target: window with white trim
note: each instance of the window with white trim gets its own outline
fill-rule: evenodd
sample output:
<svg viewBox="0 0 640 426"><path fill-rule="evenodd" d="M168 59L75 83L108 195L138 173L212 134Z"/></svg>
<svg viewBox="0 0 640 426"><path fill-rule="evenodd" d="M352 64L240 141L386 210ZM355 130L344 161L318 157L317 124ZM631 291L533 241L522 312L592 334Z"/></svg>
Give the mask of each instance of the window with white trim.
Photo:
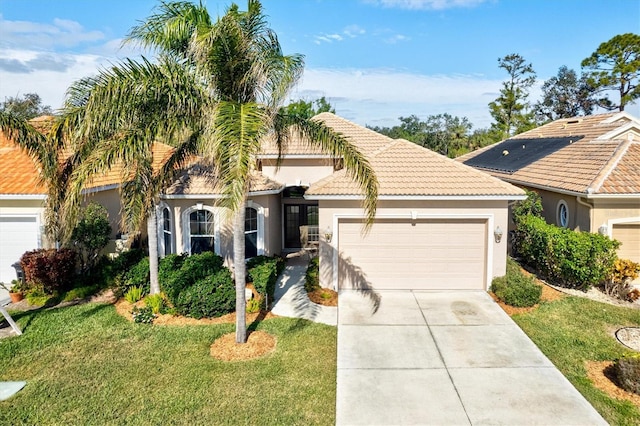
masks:
<svg viewBox="0 0 640 426"><path fill-rule="evenodd" d="M165 256L173 253L172 235L171 226L171 217L169 208L165 207L162 212L162 230L163 242L164 254Z"/></svg>
<svg viewBox="0 0 640 426"><path fill-rule="evenodd" d="M250 258L254 257L258 255L258 210L252 207L247 207L245 210L245 258Z"/></svg>
<svg viewBox="0 0 640 426"><path fill-rule="evenodd" d="M557 207L557 222L558 226L566 228L569 223L569 209L567 203L563 200L559 200Z"/></svg>
<svg viewBox="0 0 640 426"><path fill-rule="evenodd" d="M214 236L215 232L214 223L214 217L213 213L207 210L193 210L189 216L189 233L190 253L195 254L209 251L214 252Z"/></svg>

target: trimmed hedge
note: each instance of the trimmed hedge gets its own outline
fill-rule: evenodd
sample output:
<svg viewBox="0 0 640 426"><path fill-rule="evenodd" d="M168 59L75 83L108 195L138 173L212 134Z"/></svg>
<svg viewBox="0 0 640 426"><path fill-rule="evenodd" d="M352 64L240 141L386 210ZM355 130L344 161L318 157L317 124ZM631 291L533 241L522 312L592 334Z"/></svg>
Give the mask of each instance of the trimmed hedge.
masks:
<svg viewBox="0 0 640 426"><path fill-rule="evenodd" d="M198 281L194 284L181 291L174 306L177 312L183 315L199 319L205 317L216 317L235 311L235 286L229 270L225 268L212 275Z"/></svg>
<svg viewBox="0 0 640 426"><path fill-rule="evenodd" d="M179 255L169 255L159 261L159 280L161 288L171 303L176 306L180 294L186 289L192 286L197 282L208 277L216 274L224 268L223 264L224 262L223 258L211 252L204 252L199 254L195 254L190 256L185 254Z"/></svg>
<svg viewBox="0 0 640 426"><path fill-rule="evenodd" d="M319 279L319 257L313 257L309 262L307 270L306 270L304 287L307 292L311 292L320 288Z"/></svg>
<svg viewBox="0 0 640 426"><path fill-rule="evenodd" d="M518 268L517 272L508 269L506 276L493 278L490 290L501 300L508 305L516 307L530 307L540 302L542 291L542 286L536 284L533 276L525 276Z"/></svg>
<svg viewBox="0 0 640 426"><path fill-rule="evenodd" d="M561 286L585 290L594 285L604 283L611 274L616 255L616 250L619 246L618 242L602 235L588 232L580 232L547 224L543 219L529 215L519 219L516 231L515 247L517 255L521 257L524 263L536 269L540 275Z"/></svg>
<svg viewBox="0 0 640 426"><path fill-rule="evenodd" d="M619 383L622 388L628 391L640 395L640 358L637 354L632 356L624 357L616 360L613 367Z"/></svg>
<svg viewBox="0 0 640 426"><path fill-rule="evenodd" d="M56 294L73 288L74 284L75 272L77 260L77 254L74 250L66 248L60 249L39 249L27 252L23 254L20 260L20 264L24 272L27 290L37 288L41 288L45 294Z"/></svg>
<svg viewBox="0 0 640 426"><path fill-rule="evenodd" d="M285 267L284 259L280 257L257 256L247 261L247 278L248 282L253 282L254 287L258 293L262 296L263 300L272 300L275 289L275 285L278 277Z"/></svg>

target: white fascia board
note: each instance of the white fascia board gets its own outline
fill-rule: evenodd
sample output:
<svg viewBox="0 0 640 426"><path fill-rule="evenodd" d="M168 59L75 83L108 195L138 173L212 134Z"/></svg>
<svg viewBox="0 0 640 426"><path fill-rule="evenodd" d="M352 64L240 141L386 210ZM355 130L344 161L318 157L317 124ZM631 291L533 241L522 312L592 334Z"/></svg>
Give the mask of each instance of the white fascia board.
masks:
<svg viewBox="0 0 640 426"><path fill-rule="evenodd" d="M287 159L331 159L335 157L325 154L285 154L280 156L276 154L266 154L264 155L258 155L257 158L260 159L282 159L280 160Z"/></svg>
<svg viewBox="0 0 640 426"><path fill-rule="evenodd" d="M209 199L222 199L226 197L221 194L164 194L160 196L160 199L200 199L204 200ZM250 196L273 195L281 193L285 189L284 185L283 187L276 189L272 190L260 191L251 191L246 195Z"/></svg>
<svg viewBox="0 0 640 426"><path fill-rule="evenodd" d="M429 201L481 201L524 200L528 197L524 195L479 195L473 196L471 195L455 196L448 195L444 196L429 195L431 196L423 195L401 196L399 195L379 196L377 200L420 201L424 200ZM365 196L359 195L305 195L304 199L313 200L363 200Z"/></svg>
<svg viewBox="0 0 640 426"><path fill-rule="evenodd" d="M120 185L118 184L110 184L112 185L108 185L90 188L84 189L82 190L81 194L85 195L100 192L109 190L118 189Z"/></svg>
<svg viewBox="0 0 640 426"><path fill-rule="evenodd" d="M632 193L630 194L590 194L586 195L586 198L591 199L640 199L640 193Z"/></svg>
<svg viewBox="0 0 640 426"><path fill-rule="evenodd" d="M48 195L42 194L0 194L0 200L46 200L47 196Z"/></svg>
<svg viewBox="0 0 640 426"><path fill-rule="evenodd" d="M640 198L640 193L618 194L603 194L582 192L566 190L557 188L520 181L512 179L502 179L516 185L520 185L528 187L571 196L582 197L588 199L635 199Z"/></svg>

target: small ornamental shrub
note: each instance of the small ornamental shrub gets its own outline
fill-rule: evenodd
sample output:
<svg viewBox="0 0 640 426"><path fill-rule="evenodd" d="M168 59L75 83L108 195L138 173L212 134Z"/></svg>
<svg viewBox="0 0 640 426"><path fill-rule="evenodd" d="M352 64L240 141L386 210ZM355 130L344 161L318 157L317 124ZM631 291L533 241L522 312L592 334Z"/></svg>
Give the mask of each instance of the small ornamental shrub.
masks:
<svg viewBox="0 0 640 426"><path fill-rule="evenodd" d="M137 302L142 299L144 292L143 288L138 286L131 286L127 291L124 296L125 300L130 303L133 304Z"/></svg>
<svg viewBox="0 0 640 426"><path fill-rule="evenodd" d="M99 204L91 202L80 213L79 220L71 235L71 242L78 251L81 264L81 269L86 272L94 268L97 264L100 258L100 252L109 242L112 229L110 225L106 208Z"/></svg>
<svg viewBox="0 0 640 426"><path fill-rule="evenodd" d="M210 252L205 252L189 256L183 255L174 255L168 256L161 260L159 266L159 279L161 288L169 301L175 306L180 294L186 289L192 286L197 282L205 278L216 274L220 271L224 269L223 265L224 261L222 257ZM174 269L177 265L178 269Z"/></svg>
<svg viewBox="0 0 640 426"><path fill-rule="evenodd" d="M132 317L134 322L137 323L152 324L156 316L152 311L151 307L146 306L141 308L135 307L132 310Z"/></svg>
<svg viewBox="0 0 640 426"><path fill-rule="evenodd" d="M501 300L508 305L516 307L530 307L540 302L542 291L542 286L536 284L533 276L526 276L520 270L514 271L508 270L507 275L493 279L490 290Z"/></svg>
<svg viewBox="0 0 640 426"><path fill-rule="evenodd" d="M260 311L261 306L261 302L260 300L256 298L251 298L246 304L246 312L249 313L255 313Z"/></svg>
<svg viewBox="0 0 640 426"><path fill-rule="evenodd" d="M229 270L225 268L212 275L205 278L188 287L181 291L174 306L177 312L182 315L192 317L198 319L206 317L210 318L224 315L235 311L235 286Z"/></svg>
<svg viewBox="0 0 640 426"><path fill-rule="evenodd" d="M534 191L526 190L527 199L514 203L512 209L513 221L517 224L524 218L530 215L536 217L541 217L543 210L541 198L539 194Z"/></svg>
<svg viewBox="0 0 640 426"><path fill-rule="evenodd" d="M640 272L640 264L627 259L617 259L614 263L612 272L609 280L604 284L603 289L608 295L624 300L633 301L637 299L639 295L637 290L630 283L638 277Z"/></svg>
<svg viewBox="0 0 640 426"><path fill-rule="evenodd" d="M284 260L279 257L258 256L251 259L247 264L247 279L253 283L255 289L262 297L265 302L272 300L276 282L279 275L284 268Z"/></svg>
<svg viewBox="0 0 640 426"><path fill-rule="evenodd" d="M27 285L27 289L35 287L39 287L47 294L56 294L72 288L74 283L77 255L75 251L67 248L60 249L40 249L24 253L20 260L21 266L24 272Z"/></svg>
<svg viewBox="0 0 640 426"><path fill-rule="evenodd" d="M305 282L304 287L307 292L312 292L320 288L319 279L319 258L314 256L309 262L305 277Z"/></svg>
<svg viewBox="0 0 640 426"><path fill-rule="evenodd" d="M164 299L162 294L154 294L152 295L147 295L144 299L145 305L150 308L154 314L159 314L163 312L164 308Z"/></svg>
<svg viewBox="0 0 640 426"><path fill-rule="evenodd" d="M537 270L540 275L564 287L586 290L592 286L604 283L611 275L619 243L603 235L586 232L579 232L547 224L543 219L528 215L518 222L516 231L515 248L517 255L521 257L524 263Z"/></svg>
<svg viewBox="0 0 640 426"><path fill-rule="evenodd" d="M621 358L616 361L613 367L620 386L627 391L640 395L640 356L636 355Z"/></svg>

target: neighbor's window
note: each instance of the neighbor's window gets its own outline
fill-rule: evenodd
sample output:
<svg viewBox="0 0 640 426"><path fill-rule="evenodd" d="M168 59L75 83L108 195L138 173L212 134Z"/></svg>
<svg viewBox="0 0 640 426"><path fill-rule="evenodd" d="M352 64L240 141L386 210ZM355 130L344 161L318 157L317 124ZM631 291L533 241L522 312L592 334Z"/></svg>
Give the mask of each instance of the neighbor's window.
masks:
<svg viewBox="0 0 640 426"><path fill-rule="evenodd" d="M251 258L257 256L258 250L257 246L258 240L257 241L258 233L258 213L255 208L247 207L245 211L245 258Z"/></svg>
<svg viewBox="0 0 640 426"><path fill-rule="evenodd" d="M164 208L163 211L162 224L164 248L164 255L172 254L172 240L171 223L170 212L168 208Z"/></svg>
<svg viewBox="0 0 640 426"><path fill-rule="evenodd" d="M568 225L569 221L569 211L567 203L563 200L558 201L557 212L557 222L558 226L565 227L565 229Z"/></svg>
<svg viewBox="0 0 640 426"><path fill-rule="evenodd" d="M207 210L197 210L190 213L190 238L191 254L195 254L210 251L214 252L214 214Z"/></svg>

